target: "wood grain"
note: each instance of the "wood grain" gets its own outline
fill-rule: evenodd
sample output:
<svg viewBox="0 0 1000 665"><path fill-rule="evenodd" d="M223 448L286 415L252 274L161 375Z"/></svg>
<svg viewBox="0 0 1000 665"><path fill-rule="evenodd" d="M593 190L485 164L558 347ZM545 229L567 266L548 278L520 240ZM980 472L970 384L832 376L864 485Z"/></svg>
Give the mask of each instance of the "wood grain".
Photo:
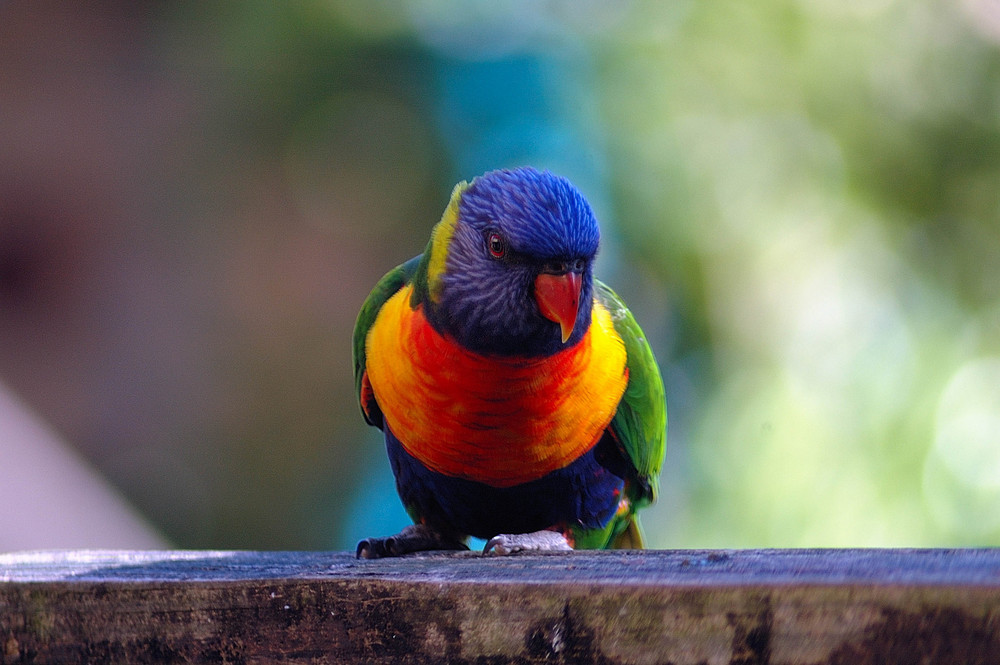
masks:
<svg viewBox="0 0 1000 665"><path fill-rule="evenodd" d="M357 560L348 553L294 552L166 552L77 551L0 554L0 663L94 662L365 663L819 663L1000 663L1000 550L975 550L795 550L578 552L501 557L472 554L431 554L373 561Z"/></svg>

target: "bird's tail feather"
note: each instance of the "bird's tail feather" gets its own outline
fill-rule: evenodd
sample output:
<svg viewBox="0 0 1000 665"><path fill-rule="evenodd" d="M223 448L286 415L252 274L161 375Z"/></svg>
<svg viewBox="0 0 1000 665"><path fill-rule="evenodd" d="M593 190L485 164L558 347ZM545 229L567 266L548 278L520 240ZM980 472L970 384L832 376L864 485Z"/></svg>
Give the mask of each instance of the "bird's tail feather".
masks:
<svg viewBox="0 0 1000 665"><path fill-rule="evenodd" d="M614 538L611 544L611 549L645 549L645 540L639 520L637 515L633 515L629 520L628 524L624 530Z"/></svg>

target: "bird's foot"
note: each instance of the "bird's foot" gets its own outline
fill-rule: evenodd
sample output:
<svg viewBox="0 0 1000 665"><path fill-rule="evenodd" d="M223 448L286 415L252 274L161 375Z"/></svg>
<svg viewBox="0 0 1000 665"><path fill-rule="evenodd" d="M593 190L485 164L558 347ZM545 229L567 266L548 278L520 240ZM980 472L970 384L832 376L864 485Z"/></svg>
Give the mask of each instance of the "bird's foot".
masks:
<svg viewBox="0 0 1000 665"><path fill-rule="evenodd" d="M395 557L414 552L434 550L468 550L468 546L457 537L444 534L424 524L414 524L406 527L398 534L383 538L370 538L359 541L356 552L356 558L376 559L386 557Z"/></svg>
<svg viewBox="0 0 1000 665"><path fill-rule="evenodd" d="M490 539L486 544L483 550L483 554L493 553L504 555L524 551L538 552L543 551L572 551L572 547L562 533L549 530L544 530L535 532L522 534L500 534Z"/></svg>

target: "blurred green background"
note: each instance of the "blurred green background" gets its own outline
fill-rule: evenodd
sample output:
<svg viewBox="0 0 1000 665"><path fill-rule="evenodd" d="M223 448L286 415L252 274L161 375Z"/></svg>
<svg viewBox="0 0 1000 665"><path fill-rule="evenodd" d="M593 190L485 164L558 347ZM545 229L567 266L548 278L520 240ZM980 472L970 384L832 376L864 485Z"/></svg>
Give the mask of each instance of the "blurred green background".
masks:
<svg viewBox="0 0 1000 665"><path fill-rule="evenodd" d="M667 386L670 423L661 501L643 515L649 538L656 547L1000 545L1000 3L995 0L741 0L489 2L317 0L242 3L0 0L0 385L116 497L130 504L163 543L186 548L351 548L360 536L386 534L405 524L378 432L364 426L353 395L349 342L355 315L370 288L387 269L421 251L456 182L497 167L531 164L573 179L596 209L604 231L598 273L628 301L655 348ZM28 455L0 419L0 465L62 511L78 502L74 488ZM53 539L45 513L0 533L0 548L80 545ZM25 514L40 504L9 481L0 484L0 514Z"/></svg>

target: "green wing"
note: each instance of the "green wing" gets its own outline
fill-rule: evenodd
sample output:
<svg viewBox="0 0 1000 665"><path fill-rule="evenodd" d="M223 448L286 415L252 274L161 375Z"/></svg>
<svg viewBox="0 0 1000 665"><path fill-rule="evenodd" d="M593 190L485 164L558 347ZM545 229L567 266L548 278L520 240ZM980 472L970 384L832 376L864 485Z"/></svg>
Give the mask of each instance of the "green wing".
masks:
<svg viewBox="0 0 1000 665"><path fill-rule="evenodd" d="M626 490L636 509L655 501L659 487L659 476L664 458L667 418L664 387L657 363L641 329L624 302L605 284L595 279L595 297L611 314L614 327L625 344L629 377L625 392L610 425L611 430L636 472L635 482L627 485Z"/></svg>
<svg viewBox="0 0 1000 665"><path fill-rule="evenodd" d="M363 413L367 422L382 428L382 417L370 389L366 390L366 342L369 331L383 305L398 291L412 280L417 272L422 256L419 255L390 271L379 280L363 304L356 321L353 333L353 356L356 393Z"/></svg>

